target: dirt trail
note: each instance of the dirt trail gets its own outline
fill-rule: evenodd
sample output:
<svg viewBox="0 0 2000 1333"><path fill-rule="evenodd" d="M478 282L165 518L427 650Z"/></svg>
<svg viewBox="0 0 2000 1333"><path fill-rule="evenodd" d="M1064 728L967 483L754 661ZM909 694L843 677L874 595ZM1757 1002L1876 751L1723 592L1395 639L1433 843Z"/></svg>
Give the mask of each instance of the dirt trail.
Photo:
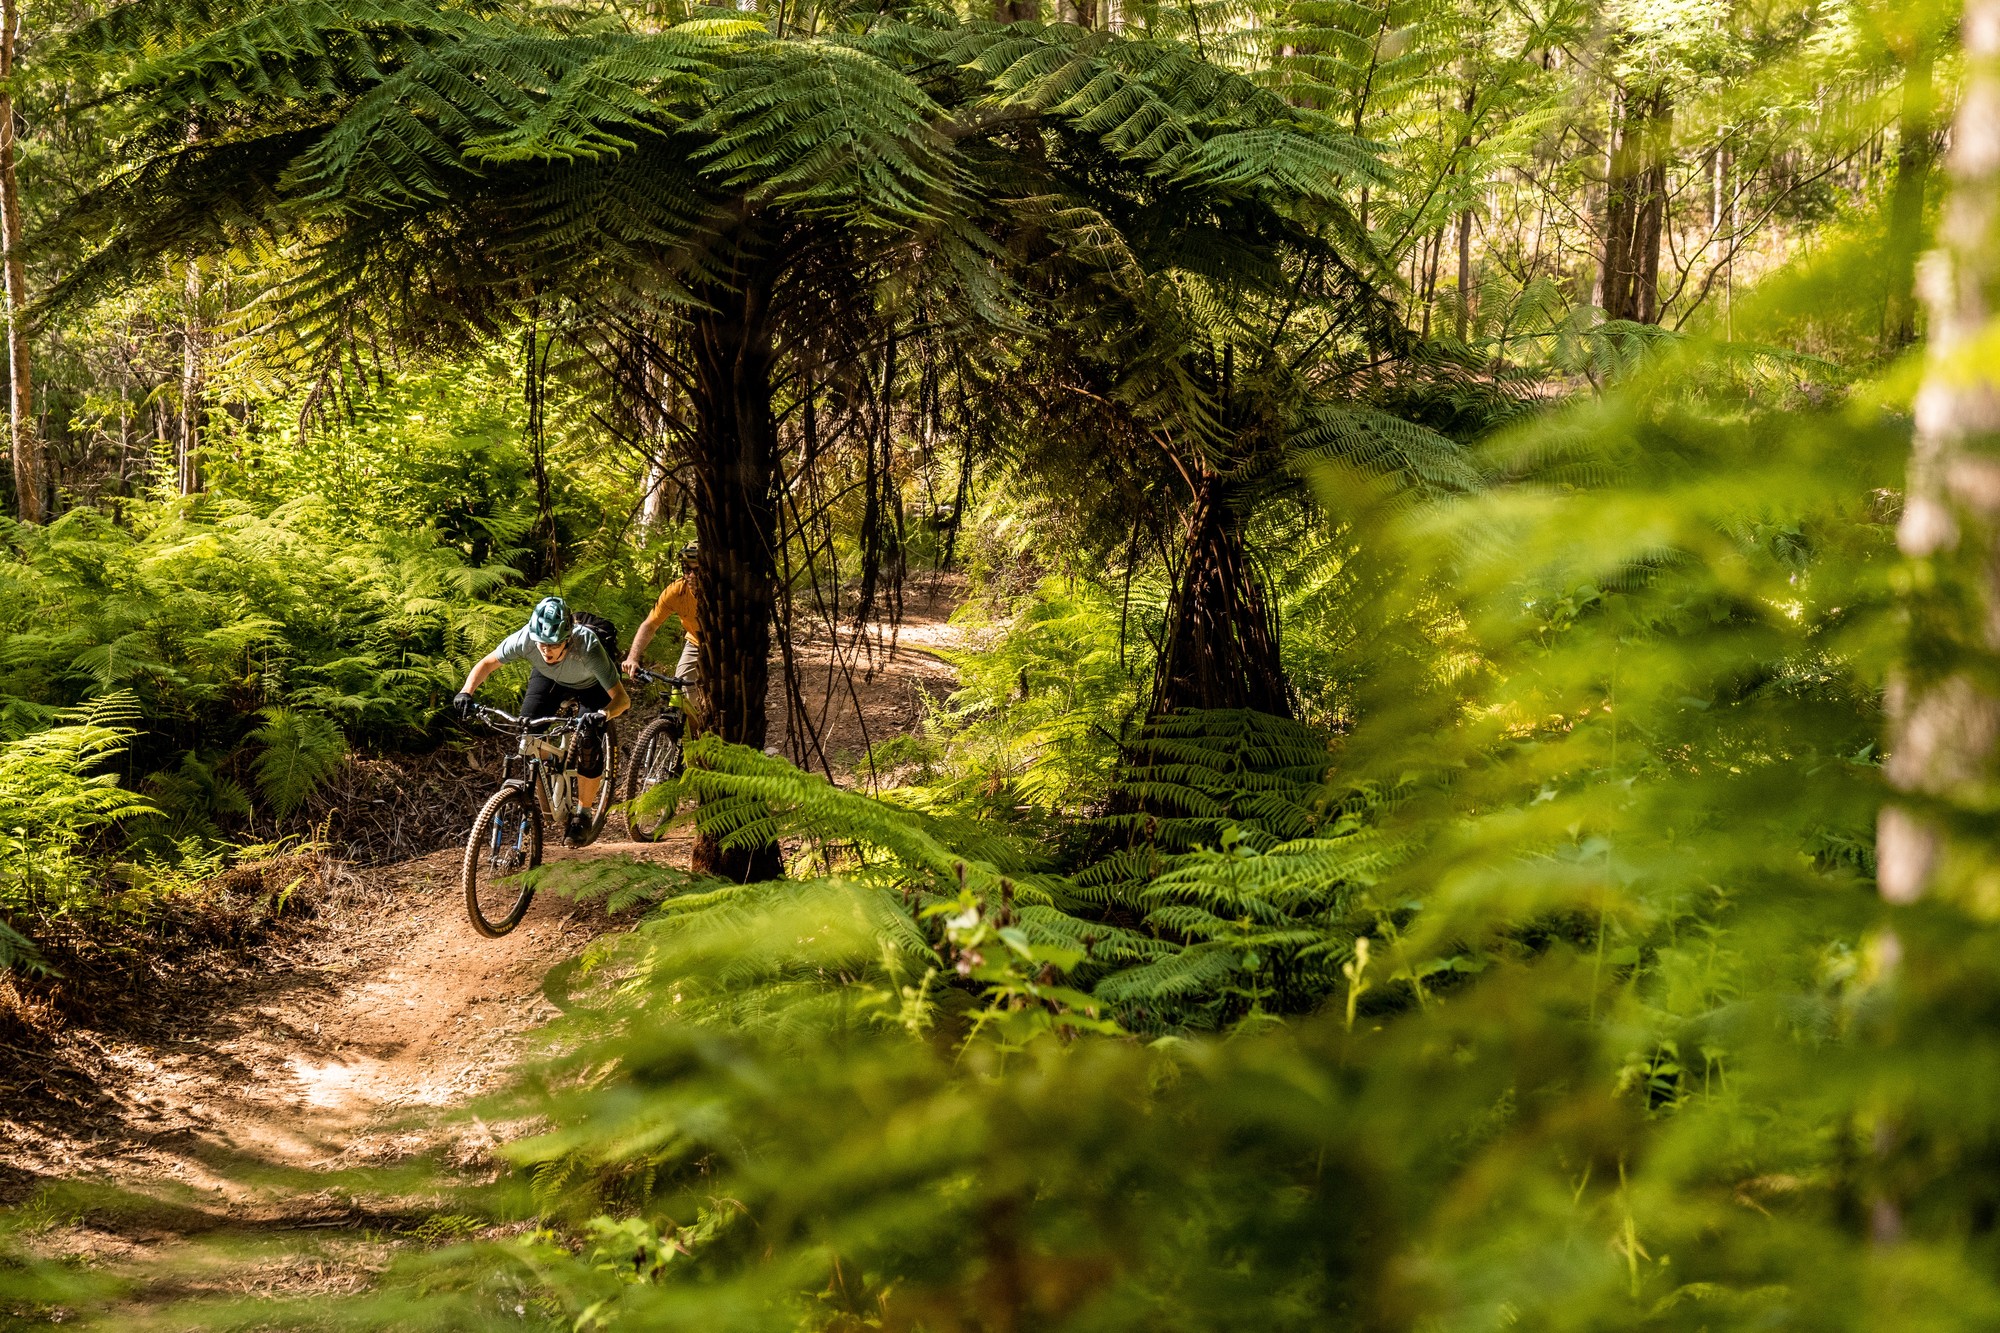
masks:
<svg viewBox="0 0 2000 1333"><path fill-rule="evenodd" d="M123 1031L70 1028L58 1038L63 1057L95 1087L95 1105L78 1108L0 1106L0 1202L19 1201L52 1180L95 1180L142 1192L183 1213L153 1238L265 1218L282 1194L298 1223L299 1172L322 1173L395 1162L440 1145L435 1132L419 1126L415 1111L462 1106L504 1079L527 1037L557 1012L541 991L544 974L602 934L629 926L601 906L543 892L516 931L498 941L479 937L467 921L458 882L460 849L453 847L359 875L360 889L339 917L229 983L159 997L158 1011ZM853 756L864 744L906 730L919 714L918 693L949 690L952 672L933 652L949 642L946 599L913 605L899 652L877 651L872 675L857 671L852 695L844 684L819 725L828 751ZM547 858L620 857L687 865L690 837L684 830L655 845L619 842L623 823L615 814L605 842L583 850L552 848ZM147 1240L126 1226L123 1236L72 1228L58 1249L108 1258ZM293 1176L281 1191L247 1182L271 1167ZM477 1126L460 1132L459 1157L481 1157ZM801 658L825 666L832 644L802 645Z"/></svg>
<svg viewBox="0 0 2000 1333"><path fill-rule="evenodd" d="M596 907L542 892L517 930L498 941L475 935L467 921L458 882L460 851L448 848L368 875L369 897L337 927L317 931L306 949L227 995L162 997L182 1008L161 1014L159 1026L126 1033L71 1029L61 1037L72 1064L93 1075L106 1100L65 1126L44 1117L8 1124L5 1164L33 1176L186 1185L228 1207L250 1200L229 1178L230 1169L248 1159L279 1167L325 1170L393 1160L428 1144L396 1123L405 1111L463 1104L504 1074L521 1037L556 1012L539 990L545 972L618 923ZM686 862L687 837L652 844L609 843L581 851L552 850L548 860L593 854Z"/></svg>

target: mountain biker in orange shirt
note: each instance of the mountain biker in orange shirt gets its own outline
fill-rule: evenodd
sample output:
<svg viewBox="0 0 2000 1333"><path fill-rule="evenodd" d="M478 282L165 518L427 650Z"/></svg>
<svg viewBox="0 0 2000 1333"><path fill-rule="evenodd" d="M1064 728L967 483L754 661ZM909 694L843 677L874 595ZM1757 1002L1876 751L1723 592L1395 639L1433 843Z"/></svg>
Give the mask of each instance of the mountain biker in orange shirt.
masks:
<svg viewBox="0 0 2000 1333"><path fill-rule="evenodd" d="M684 636L684 643L674 674L680 677L692 679L698 676L700 663L699 644L699 614L696 595L698 542L690 542L680 551L683 576L667 586L646 618L635 631L623 664L624 673L629 676L641 666L647 648L655 635L671 616L679 615Z"/></svg>

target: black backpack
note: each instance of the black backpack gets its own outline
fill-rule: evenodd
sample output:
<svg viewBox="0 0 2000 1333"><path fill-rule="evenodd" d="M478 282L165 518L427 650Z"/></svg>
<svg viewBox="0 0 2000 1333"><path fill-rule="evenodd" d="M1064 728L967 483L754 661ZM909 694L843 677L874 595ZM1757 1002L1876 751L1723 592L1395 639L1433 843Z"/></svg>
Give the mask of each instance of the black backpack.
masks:
<svg viewBox="0 0 2000 1333"><path fill-rule="evenodd" d="M607 651L614 665L620 661L618 633L614 625L607 619L590 612L577 612L572 614L576 623L590 630Z"/></svg>

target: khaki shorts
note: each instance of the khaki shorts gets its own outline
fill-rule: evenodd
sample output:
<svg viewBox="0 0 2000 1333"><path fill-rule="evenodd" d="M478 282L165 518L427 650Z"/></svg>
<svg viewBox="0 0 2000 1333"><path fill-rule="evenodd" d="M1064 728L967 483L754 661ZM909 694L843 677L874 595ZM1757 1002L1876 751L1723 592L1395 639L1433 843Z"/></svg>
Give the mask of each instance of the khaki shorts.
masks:
<svg viewBox="0 0 2000 1333"><path fill-rule="evenodd" d="M690 680L698 679L699 671L699 645L691 640L686 639L673 675Z"/></svg>

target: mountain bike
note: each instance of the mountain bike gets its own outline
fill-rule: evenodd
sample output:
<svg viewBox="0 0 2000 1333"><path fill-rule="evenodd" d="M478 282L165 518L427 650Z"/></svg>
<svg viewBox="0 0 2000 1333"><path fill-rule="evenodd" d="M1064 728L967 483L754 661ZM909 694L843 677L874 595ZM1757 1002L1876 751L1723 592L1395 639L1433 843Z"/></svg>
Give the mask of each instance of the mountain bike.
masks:
<svg viewBox="0 0 2000 1333"><path fill-rule="evenodd" d="M576 713L570 704L556 716L529 720L481 705L475 714L494 728L519 738L515 753L503 759L500 787L482 807L466 843L461 879L471 922L480 934L497 938L514 929L532 902L534 890L521 881L522 873L541 864L545 821L553 821L570 846L587 846L600 834L615 792L616 733L602 712ZM583 731L592 720L598 724L604 753L603 781L587 822L577 838L567 836L571 815L578 812L578 772Z"/></svg>
<svg viewBox="0 0 2000 1333"><path fill-rule="evenodd" d="M669 695L669 704L658 717L639 732L633 743L626 777L625 814L629 836L635 841L646 842L655 841L676 812L678 801L643 815L634 813L632 803L662 783L679 778L683 770L682 744L687 718ZM636 683L664 685L672 691L685 690L692 680L639 668L631 674Z"/></svg>

